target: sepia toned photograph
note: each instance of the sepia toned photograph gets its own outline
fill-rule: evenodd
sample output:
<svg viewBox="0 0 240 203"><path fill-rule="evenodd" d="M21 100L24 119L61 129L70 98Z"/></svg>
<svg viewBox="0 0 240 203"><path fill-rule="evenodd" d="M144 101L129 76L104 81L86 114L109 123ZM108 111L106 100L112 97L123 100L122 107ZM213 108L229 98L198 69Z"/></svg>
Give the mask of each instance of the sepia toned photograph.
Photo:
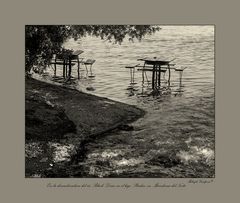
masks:
<svg viewBox="0 0 240 203"><path fill-rule="evenodd" d="M25 25L25 178L215 178L215 25Z"/></svg>

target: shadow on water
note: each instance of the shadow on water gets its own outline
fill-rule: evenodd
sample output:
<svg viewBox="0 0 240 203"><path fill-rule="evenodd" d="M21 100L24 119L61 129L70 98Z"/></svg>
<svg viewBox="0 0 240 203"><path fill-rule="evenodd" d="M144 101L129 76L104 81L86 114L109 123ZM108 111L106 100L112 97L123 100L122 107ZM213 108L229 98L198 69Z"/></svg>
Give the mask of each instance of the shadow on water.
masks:
<svg viewBox="0 0 240 203"><path fill-rule="evenodd" d="M125 89L127 90L126 94L130 97L137 95L137 97L149 97L151 96L156 97L164 95L168 95L172 94L175 96L182 96L182 95L184 91L184 86L182 83L182 78L179 79L178 84L179 85L173 85L166 80L164 76L163 75L163 80L160 87L155 87L157 88L152 89L152 82L148 80L144 82L142 80L141 85L138 86L138 83L131 79L129 86Z"/></svg>

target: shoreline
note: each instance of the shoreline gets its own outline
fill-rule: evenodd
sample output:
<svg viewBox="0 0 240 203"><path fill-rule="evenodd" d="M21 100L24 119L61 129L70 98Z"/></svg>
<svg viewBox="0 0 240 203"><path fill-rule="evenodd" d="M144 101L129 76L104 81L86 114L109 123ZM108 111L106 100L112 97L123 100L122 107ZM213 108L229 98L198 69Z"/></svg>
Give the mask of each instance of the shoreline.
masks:
<svg viewBox="0 0 240 203"><path fill-rule="evenodd" d="M145 111L134 106L126 104L106 98L96 96L81 92L77 90L44 82L31 78L27 78L25 81L25 109L26 129L25 136L26 144L29 144L28 152L25 156L25 177L31 177L31 175L40 173L47 177L51 174L51 176L61 177L62 170L58 175L59 167L63 168L64 163L69 166L69 161L52 164L52 150L45 146L47 142L67 143L67 144L75 146L76 150L71 157L71 163L81 160L84 155L84 145L90 142L96 138L104 135L123 126L127 130L133 130L127 125L144 116ZM42 143L43 153L32 157L27 155L31 154L31 143Z"/></svg>

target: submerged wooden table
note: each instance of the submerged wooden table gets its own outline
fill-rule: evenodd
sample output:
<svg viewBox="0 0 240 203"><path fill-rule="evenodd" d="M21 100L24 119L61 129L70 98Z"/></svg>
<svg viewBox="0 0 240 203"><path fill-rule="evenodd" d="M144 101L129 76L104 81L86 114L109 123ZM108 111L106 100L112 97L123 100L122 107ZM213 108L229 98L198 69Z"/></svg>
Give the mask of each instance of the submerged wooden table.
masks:
<svg viewBox="0 0 240 203"><path fill-rule="evenodd" d="M78 65L78 79L79 77L80 64L83 59L81 59L80 60L79 55L83 53L85 51L80 50L77 50L72 52L71 50L67 50L67 53L66 51L62 53L56 54L56 55L53 62L50 63L53 64L54 64L54 74L56 77L56 65L63 65L63 77L65 78L66 76L71 77L72 67L75 63L76 61ZM67 71L67 66L68 68L68 74Z"/></svg>
<svg viewBox="0 0 240 203"><path fill-rule="evenodd" d="M166 72L167 68L169 73L168 78L168 83L170 83L171 71L171 66L176 65L174 64L170 64L170 62L174 60L165 60L161 58L153 57L154 58L147 57L145 58L141 58L137 60L142 61L144 61L144 64L142 69L143 79L143 83L144 81L144 71L149 70L149 67L152 72L152 89L154 89L161 86L161 72Z"/></svg>

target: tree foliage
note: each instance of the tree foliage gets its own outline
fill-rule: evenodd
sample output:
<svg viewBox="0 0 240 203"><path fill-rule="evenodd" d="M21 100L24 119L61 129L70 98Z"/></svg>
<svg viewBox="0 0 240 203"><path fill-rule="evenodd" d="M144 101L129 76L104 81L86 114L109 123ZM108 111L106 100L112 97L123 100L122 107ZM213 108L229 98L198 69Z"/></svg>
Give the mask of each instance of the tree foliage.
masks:
<svg viewBox="0 0 240 203"><path fill-rule="evenodd" d="M95 36L116 43L122 43L123 40L127 35L131 40L136 39L140 40L147 34L151 34L161 29L157 26L143 25L26 25L25 30L25 38L26 72L28 73L34 65L40 65L44 67L49 63L54 53L58 53L62 50L62 46L65 41L70 38L74 38L76 40L87 35Z"/></svg>

